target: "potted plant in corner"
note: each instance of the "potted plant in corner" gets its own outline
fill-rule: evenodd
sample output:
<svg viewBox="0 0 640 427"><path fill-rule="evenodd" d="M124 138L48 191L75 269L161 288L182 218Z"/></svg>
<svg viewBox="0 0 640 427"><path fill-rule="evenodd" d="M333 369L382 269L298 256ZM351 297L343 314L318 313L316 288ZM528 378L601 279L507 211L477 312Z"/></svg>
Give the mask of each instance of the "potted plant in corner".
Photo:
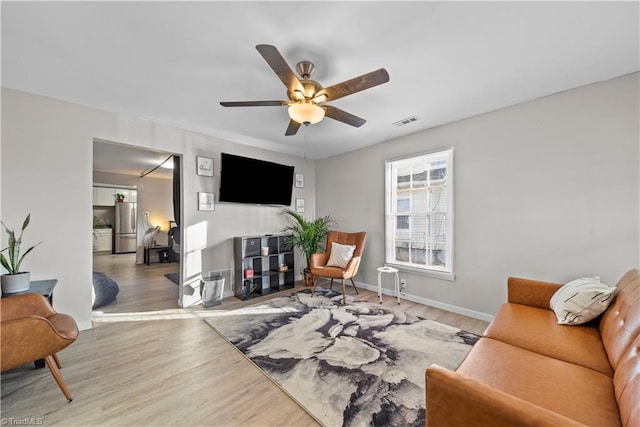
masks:
<svg viewBox="0 0 640 427"><path fill-rule="evenodd" d="M320 252L323 248L324 240L329 230L333 226L334 222L330 216L320 217L308 222L303 216L290 209L286 208L281 211L287 215L291 216L295 221L295 225L290 225L284 228L282 232L291 233L291 237L285 240L286 247L290 250L295 247L299 248L305 257L306 265L302 270L305 286L311 286L313 283L313 277L309 267L312 254Z"/></svg>
<svg viewBox="0 0 640 427"><path fill-rule="evenodd" d="M30 288L30 272L20 272L20 266L26 255L42 242L40 242L28 249L20 257L20 249L22 242L22 236L24 231L29 224L30 220L30 215L29 213L23 223L19 237L16 240L15 232L7 227L4 223L0 221L8 235L8 246L0 251L0 261L3 267L7 270L8 274L3 274L0 278L1 287L3 293L14 293L26 291ZM2 253L7 251L8 258Z"/></svg>

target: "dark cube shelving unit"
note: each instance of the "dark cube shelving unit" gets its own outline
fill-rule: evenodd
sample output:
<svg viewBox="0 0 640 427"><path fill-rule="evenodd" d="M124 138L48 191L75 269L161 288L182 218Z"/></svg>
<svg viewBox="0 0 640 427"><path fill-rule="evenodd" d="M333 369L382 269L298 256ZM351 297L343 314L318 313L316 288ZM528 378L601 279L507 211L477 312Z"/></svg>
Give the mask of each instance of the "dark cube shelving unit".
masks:
<svg viewBox="0 0 640 427"><path fill-rule="evenodd" d="M242 236L234 238L234 262L235 266L234 283L234 293L237 298L245 300L293 288L295 283L294 252L285 248L285 241L290 235L265 235L263 236ZM249 269L253 269L253 277L247 277L244 272ZM262 255L262 247L268 248L268 254ZM287 266L287 271L279 271L282 264Z"/></svg>

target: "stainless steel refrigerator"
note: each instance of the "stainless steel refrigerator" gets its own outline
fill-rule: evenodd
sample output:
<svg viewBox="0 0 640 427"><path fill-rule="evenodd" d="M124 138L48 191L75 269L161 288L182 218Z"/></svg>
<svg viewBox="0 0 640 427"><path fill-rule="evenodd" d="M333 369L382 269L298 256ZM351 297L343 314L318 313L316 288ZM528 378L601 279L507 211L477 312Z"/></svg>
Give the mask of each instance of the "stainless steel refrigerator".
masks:
<svg viewBox="0 0 640 427"><path fill-rule="evenodd" d="M114 253L127 253L136 252L137 246L136 226L137 222L137 203L120 202L115 204L115 248Z"/></svg>

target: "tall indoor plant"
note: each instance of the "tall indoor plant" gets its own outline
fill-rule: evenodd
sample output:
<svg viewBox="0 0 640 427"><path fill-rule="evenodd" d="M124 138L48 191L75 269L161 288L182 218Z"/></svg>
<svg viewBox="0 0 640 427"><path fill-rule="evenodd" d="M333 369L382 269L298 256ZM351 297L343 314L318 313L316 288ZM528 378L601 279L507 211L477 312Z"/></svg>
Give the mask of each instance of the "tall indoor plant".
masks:
<svg viewBox="0 0 640 427"><path fill-rule="evenodd" d="M0 261L3 267L7 270L8 274L3 274L0 278L1 285L3 293L14 293L28 290L30 285L30 272L20 272L20 266L26 255L42 242L40 242L28 249L20 256L20 249L22 242L22 236L30 221L30 214L28 214L23 223L20 235L16 238L15 232L7 227L4 222L0 222L8 235L8 246L0 251ZM8 258L3 253L7 251Z"/></svg>
<svg viewBox="0 0 640 427"><path fill-rule="evenodd" d="M281 212L292 217L295 223L284 228L282 232L291 233L291 237L285 240L285 244L288 249L299 248L305 257L306 265L302 270L306 286L312 285L313 278L309 267L312 254L319 252L323 249L324 240L330 228L335 224L329 215L308 221L301 215L290 209L286 208Z"/></svg>

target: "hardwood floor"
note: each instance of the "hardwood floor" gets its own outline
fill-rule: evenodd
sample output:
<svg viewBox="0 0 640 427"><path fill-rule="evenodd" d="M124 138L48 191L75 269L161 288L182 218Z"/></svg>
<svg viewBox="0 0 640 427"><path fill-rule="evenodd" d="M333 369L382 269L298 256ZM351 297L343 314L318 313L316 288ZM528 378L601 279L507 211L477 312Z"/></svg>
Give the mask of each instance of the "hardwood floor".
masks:
<svg viewBox="0 0 640 427"><path fill-rule="evenodd" d="M98 308L98 310L107 313L119 313L142 312L178 308L178 299L179 291L178 286L165 277L165 274L179 271L179 263L152 263L148 266L144 264L135 264L135 254L98 254L93 256L93 270L105 273L118 283L120 290L116 301L112 304Z"/></svg>
<svg viewBox="0 0 640 427"><path fill-rule="evenodd" d="M164 277L164 273L177 271L177 264L133 265L133 257L108 255L95 257L94 270L104 272L120 284L120 292L117 303L100 308L108 321L97 316L94 329L82 331L77 341L59 354L63 367L61 372L74 398L73 402L67 403L47 368L35 370L31 364L3 373L0 407L3 424L16 424L30 418L31 424L73 426L252 426L275 425L308 426L317 425L315 420L249 361L205 323L201 318L221 310L231 310L283 295L275 294L244 302L233 297L225 299L222 304L206 309L201 307L177 310L178 287ZM488 323L403 300L400 309L476 333L482 333ZM134 312L148 312L146 318L159 320L118 321L110 316ZM360 290L360 298L377 301L375 292ZM394 299L385 296L384 305L397 306ZM304 287L298 283L296 290Z"/></svg>

